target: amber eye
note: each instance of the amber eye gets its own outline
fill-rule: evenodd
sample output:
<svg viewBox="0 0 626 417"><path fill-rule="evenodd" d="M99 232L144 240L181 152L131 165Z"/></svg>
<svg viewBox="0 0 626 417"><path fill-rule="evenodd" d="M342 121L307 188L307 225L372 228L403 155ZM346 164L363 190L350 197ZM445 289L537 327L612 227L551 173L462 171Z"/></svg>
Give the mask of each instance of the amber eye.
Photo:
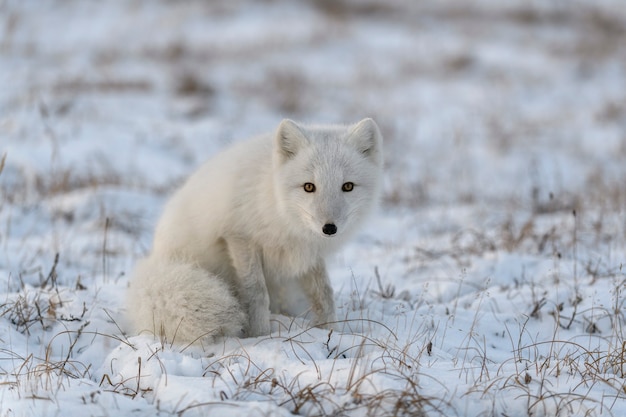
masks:
<svg viewBox="0 0 626 417"><path fill-rule="evenodd" d="M303 186L304 191L308 193L310 193L315 192L316 188L314 184L312 183L305 183Z"/></svg>
<svg viewBox="0 0 626 417"><path fill-rule="evenodd" d="M355 185L351 182L347 182L342 185L342 191L347 192L349 192L353 190L354 186Z"/></svg>

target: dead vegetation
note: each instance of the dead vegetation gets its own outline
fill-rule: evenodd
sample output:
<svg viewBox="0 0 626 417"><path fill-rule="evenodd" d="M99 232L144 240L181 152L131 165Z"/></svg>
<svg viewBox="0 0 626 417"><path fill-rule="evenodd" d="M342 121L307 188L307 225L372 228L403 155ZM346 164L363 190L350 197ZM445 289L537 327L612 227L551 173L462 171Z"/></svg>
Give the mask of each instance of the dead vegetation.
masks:
<svg viewBox="0 0 626 417"><path fill-rule="evenodd" d="M368 335L367 328L359 319L346 319L346 326L362 332L347 348L338 344L331 332L324 338L311 329L286 329L287 336L275 336L259 343L287 345L307 371L291 372L285 368L265 366L243 347L209 358L201 377L235 388L230 391L221 391L209 402L186 404L165 412L178 415L191 414L193 410L209 410L217 404L236 404L254 399L268 401L297 415L437 416L463 412L455 409L455 398L465 395L492 403L486 415L501 412L500 398L509 397L524 401L528 415L543 414L565 416L583 414L598 415L598 409L610 413L613 403L624 399L623 380L626 369L626 343L623 331L625 319L623 290L626 283L623 271L609 268L604 262L576 257L585 245L607 240L616 241L622 238L620 230L611 230L606 215L602 223L592 222L588 212L537 211L530 208L525 222L520 215L511 215L501 226L486 230L468 228L449 234L449 248L439 253L419 251L419 255L432 262L445 257L453 258L462 269L474 260L498 251L530 253L555 257L555 263L564 256L578 264L578 272L562 272L554 278L565 282L575 280L614 280L614 306L586 308L577 292L566 302L554 298L530 277L521 277L517 287L507 289L512 295L532 289L526 312L527 320L518 328L507 326L503 336L511 342L511 358L494 367L490 354L490 335L480 335L480 305L488 301L488 291L496 290L488 282L476 290L477 308L463 344L457 347L455 371L472 386L465 392L459 392L443 385L432 371L437 350L448 345L445 329L429 328L427 320L412 334L410 343L400 344L390 327L387 339ZM96 375L90 364L74 360L76 343L81 338L108 338L120 344L134 346L121 335L106 335L91 330L85 306L79 315L63 315L58 313L69 298L69 288L58 286L57 257L45 272L40 271L37 285L26 285L0 305L0 316L23 334L56 333L51 339L66 338L64 356L23 357L6 347L1 354L7 361L0 369L7 383L25 394L32 391L42 398L53 398L55 390L66 388L67 381L85 378L98 383L99 389L131 398L154 398L156 387L143 384L145 365L156 361L167 376L167 366L160 356L177 348L166 343L154 348L148 356L138 356L135 373L121 377L112 371ZM403 303L413 312L426 305L416 300L417 293L400 291L374 270L375 285L357 293L358 300L353 303L353 312L365 312L383 302ZM333 371L325 374L310 348L324 342L334 369L347 368L350 373L343 379L334 378ZM548 339L539 339L527 329L532 322L553 326L553 336ZM449 302L449 315L451 322L465 308L463 302ZM608 393L603 400L587 397L585 393L598 386ZM586 335L569 338L566 333L575 327L584 327ZM440 395L425 394L423 386L440 385ZM565 375L570 382L567 387L553 383ZM71 327L59 332L59 324Z"/></svg>
<svg viewBox="0 0 626 417"><path fill-rule="evenodd" d="M344 320L354 343L337 343L337 336L294 325L271 338L218 353L207 353L199 377L232 388L217 391L211 401L158 410L167 415L191 415L196 411L248 401L266 401L297 415L329 415L404 416L465 415L458 403L480 401L488 405L482 415L514 415L523 401L522 415L612 415L612 406L626 399L625 272L621 266L626 230L623 215L626 199L623 171L607 168L599 161L586 173L581 190L547 190L539 173L531 187L494 197L476 193L471 189L453 188L449 200L442 199L440 190L450 187L458 177L430 174L452 153L463 153L478 143L500 158L552 139L540 136L545 130L558 131L574 117L501 120L499 110L484 117L485 140L448 148L446 155L391 154L383 210L406 210L418 220L433 212L462 208L470 215L449 214L451 221L406 248L404 277L389 277L373 270L368 288L356 286L346 303L354 315ZM42 247L10 264L23 268L5 278L12 292L0 301L0 320L26 338L43 341L42 354L21 354L3 337L0 352L0 386L16 390L24 399L53 401L58 390L68 390L71 382L85 380L103 391L135 400L143 398L161 407L145 368L156 362L167 378L169 364L162 358L174 351L181 358L191 354L163 341L135 362L131 373L121 376L111 370L97 374L93 364L76 360L85 347L110 339L109 351L119 346L138 348L119 331L103 333L93 328L93 307L72 301L77 291L90 291L97 299L99 288L94 277L60 277L59 259L43 239ZM465 6L452 9L432 3L416 3L407 10L402 2L315 1L312 7L333 21L306 40L317 48L332 42L338 22L356 18L378 18L413 24L456 22L472 36L496 25L513 24L527 34L542 28L582 27L576 43L553 41L545 49L578 64L582 80L599 59L623 56L623 19L585 5L548 12L528 6L496 12ZM101 187L136 188L147 187L122 174L106 156L94 162L92 172L78 171L73 166L53 165L51 171L26 171L13 163L11 151L0 150L0 249L5 257L18 215L50 200L80 190L94 191ZM278 114L309 116L310 110L332 104L333 112L350 114L362 109L359 93L349 97L357 104L334 102L335 95L318 93L321 85L296 66L272 65L255 67L264 74L263 83L234 77L230 93L241 103L255 100ZM43 134L53 145L57 162L64 159L54 121L72 116L76 96L154 95L161 86L145 77L106 77L57 79L46 90L66 98L36 106ZM380 75L375 68L361 67L355 85L367 85L376 93L423 78L448 81L474 74L486 65L473 50L453 49L439 56L424 58L408 53L399 58L398 72ZM263 55L255 43L233 50L191 45L182 40L140 49L139 54L166 68L204 66L213 59ZM187 120L212 115L214 100L222 98L228 86L216 85L209 71L171 71L167 89L174 99L195 101ZM118 230L135 237L142 233L136 213L121 211L116 219L94 213L99 246L87 250L97 254L97 269L107 278L117 275L108 258L132 256L113 246L110 234ZM534 276L523 269L512 282L501 286L494 277L472 276L471 265L511 253L554 262L549 276ZM484 333L481 324L494 318L484 312L507 307L491 303L490 293L505 292L510 302L522 302L518 317L503 319L498 334ZM619 126L626 119L623 96L616 95L588 110L595 123ZM304 370L293 372L286 366L263 364L250 350L264 345L296 355ZM397 329L365 315L391 307L399 323L412 315L416 327L405 340L397 340ZM414 131L394 118L385 119L388 149L404 149ZM16 47L13 35L22 17L14 13L4 17L6 34L0 42L1 53ZM588 293L610 282L613 303L609 306L590 303ZM428 299L427 286L447 280L457 286L442 300ZM98 66L123 61L124 54L111 50L94 52ZM68 225L80 222L71 210L56 210L43 228L62 217ZM515 81L504 70L489 68L504 87L515 89ZM454 321L465 323L463 344L453 345ZM267 47L275 52L289 45L290 39L269 39ZM408 158L420 166L419 175L394 164ZM427 275L433 266L445 265L454 275ZM458 375L458 385L448 386L441 381L450 371ZM383 119L394 111L381 94L384 105L377 109ZM504 338L509 344L505 360L494 346ZM423 287L399 288L416 276L423 281ZM626 140L612 154L621 161L626 155ZM463 144L471 133L460 131L451 144ZM352 90L353 84L330 83L325 87ZM328 355L324 358L314 357L320 345ZM599 386L605 395L601 398L589 394ZM469 163L464 173L471 179L475 172ZM452 364L450 369L437 368L444 359ZM332 362L331 372L322 371L324 361ZM585 158L585 149L566 149ZM341 370L347 370L345 379L335 377ZM552 334L537 336L547 326ZM0 258L2 269L10 263ZM26 261L36 258L35 267Z"/></svg>

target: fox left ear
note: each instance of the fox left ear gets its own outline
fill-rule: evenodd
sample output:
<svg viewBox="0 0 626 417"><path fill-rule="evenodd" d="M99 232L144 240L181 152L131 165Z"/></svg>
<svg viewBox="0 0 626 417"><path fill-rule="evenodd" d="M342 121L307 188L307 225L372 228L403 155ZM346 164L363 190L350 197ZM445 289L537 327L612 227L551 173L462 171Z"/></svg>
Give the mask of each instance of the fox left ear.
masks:
<svg viewBox="0 0 626 417"><path fill-rule="evenodd" d="M350 128L347 138L348 143L352 144L357 150L377 164L381 164L382 144L382 136L377 125L374 120L370 118L366 118L357 123Z"/></svg>

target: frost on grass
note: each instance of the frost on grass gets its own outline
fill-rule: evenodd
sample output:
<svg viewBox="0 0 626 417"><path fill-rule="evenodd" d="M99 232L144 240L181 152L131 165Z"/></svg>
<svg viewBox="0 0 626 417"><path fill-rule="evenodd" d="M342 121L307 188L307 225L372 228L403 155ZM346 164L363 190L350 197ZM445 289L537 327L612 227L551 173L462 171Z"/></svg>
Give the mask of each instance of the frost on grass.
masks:
<svg viewBox="0 0 626 417"><path fill-rule="evenodd" d="M618 416L625 414L626 341L624 336L626 271L625 181L626 55L623 39L626 16L619 1L531 4L519 0L504 4L472 0L461 5L431 1L337 1L249 3L241 0L225 2L171 2L91 4L77 1L45 4L10 2L0 5L0 45L2 90L0 110L0 416L169 415L299 415ZM312 122L353 122L367 115L376 118L385 138L386 166L383 206L362 232L330 265L341 331L309 328L306 318L272 317L272 335L255 339L225 339L206 346L179 346L157 337L124 334L123 296L134 261L149 251L152 230L165 199L190 171L227 144L271 128L283 117Z"/></svg>

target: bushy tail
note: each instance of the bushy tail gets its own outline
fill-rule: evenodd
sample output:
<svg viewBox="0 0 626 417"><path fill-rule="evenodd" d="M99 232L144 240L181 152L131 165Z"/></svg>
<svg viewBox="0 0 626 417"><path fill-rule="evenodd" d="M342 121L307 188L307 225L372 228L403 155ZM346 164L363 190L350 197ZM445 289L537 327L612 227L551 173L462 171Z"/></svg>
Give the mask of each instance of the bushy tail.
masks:
<svg viewBox="0 0 626 417"><path fill-rule="evenodd" d="M135 334L148 332L171 343L190 343L204 340L211 341L217 336L241 336L246 320L246 316L239 303L226 284L216 276L192 264L168 260L161 260L150 257L138 261L131 279L130 286L127 296L127 314L131 327Z"/></svg>

